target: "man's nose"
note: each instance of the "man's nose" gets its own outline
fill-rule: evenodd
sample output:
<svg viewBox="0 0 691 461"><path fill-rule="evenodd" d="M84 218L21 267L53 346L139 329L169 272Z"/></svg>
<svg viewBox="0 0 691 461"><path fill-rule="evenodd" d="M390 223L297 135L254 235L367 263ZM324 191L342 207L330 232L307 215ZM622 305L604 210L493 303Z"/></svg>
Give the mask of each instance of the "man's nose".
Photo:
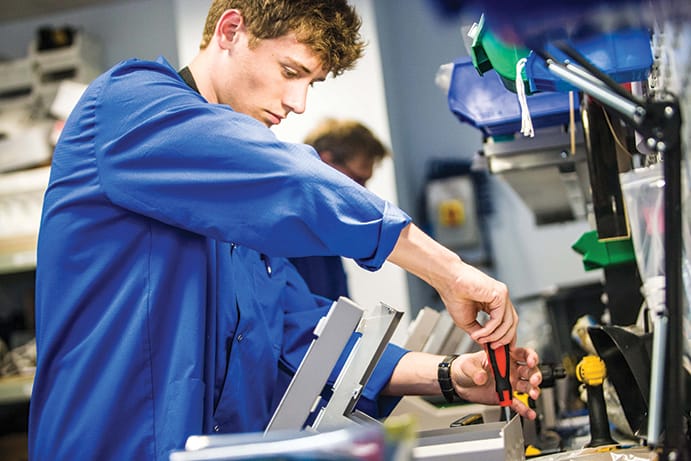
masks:
<svg viewBox="0 0 691 461"><path fill-rule="evenodd" d="M307 93L309 88L309 84L300 82L288 86L284 97L283 104L291 111L297 114L302 114L306 108Z"/></svg>

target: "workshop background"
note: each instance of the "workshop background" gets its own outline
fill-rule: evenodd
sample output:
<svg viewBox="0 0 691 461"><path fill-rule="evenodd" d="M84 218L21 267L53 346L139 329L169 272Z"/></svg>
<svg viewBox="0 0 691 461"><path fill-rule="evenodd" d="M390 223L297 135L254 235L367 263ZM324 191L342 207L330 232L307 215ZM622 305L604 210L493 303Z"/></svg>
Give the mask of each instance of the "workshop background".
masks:
<svg viewBox="0 0 691 461"><path fill-rule="evenodd" d="M429 0L351 0L363 18L362 34L370 46L354 71L315 86L308 96L306 114L292 115L273 130L283 139L298 142L323 116L355 117L370 127L394 152L378 169L367 187L406 210L422 228L471 262L507 284L521 316L519 343L533 347L555 362L562 357L549 346L562 340L561 349L570 349L570 329L577 316L593 314L598 322L605 309L601 303L603 270L585 270L582 257L571 247L594 226L585 215L568 213L574 203L562 204L550 184L531 183L529 189L512 175L489 175L476 168L483 147L483 132L459 120L448 107L444 66L468 55L468 27L480 18L446 15ZM47 182L51 149L77 88L68 84L72 81L89 82L96 74L129 57L153 59L162 54L177 68L187 64L196 52L210 0L3 0L0 12L0 337L6 349L17 352L8 367L32 366L22 360L33 337L33 285L36 237L42 194ZM444 308L433 289L388 262L379 272L369 273L346 260L352 299L365 307L382 302L406 312L393 340L402 344L414 319L426 306L439 311ZM31 379L15 379L0 391L0 448L21 458ZM51 53L55 32L73 34L71 45L60 50L66 71Z"/></svg>
<svg viewBox="0 0 691 461"><path fill-rule="evenodd" d="M479 131L460 123L448 109L445 92L434 83L439 66L467 53L458 20L444 19L426 0L409 0L402 9L396 1L355 0L354 4L363 17L363 34L369 44L366 54L355 70L315 88L309 95L307 112L299 117L291 116L274 130L286 140L299 141L318 120L325 116L355 117L367 124L393 151L394 155L378 169L369 185L371 189L405 209L419 223L426 224L424 204L430 162L437 160L470 161L481 146L482 137ZM4 59L24 59L40 28L74 27L93 40L101 50L97 64L102 69L133 56L148 60L163 54L174 65L182 66L190 60L196 50L209 1L197 0L80 1L65 2L13 1L0 15L0 56ZM531 212L515 193L500 180L488 178L487 196L494 208L487 236L495 253L488 270L508 284L515 299L530 296L561 283L578 283L598 276L583 272L579 258L569 247L589 226L581 220L538 226ZM405 276L399 269L388 264L376 274L366 273L352 264L347 265L353 299L365 306L384 301L413 315L425 305L441 308L434 292L418 279Z"/></svg>

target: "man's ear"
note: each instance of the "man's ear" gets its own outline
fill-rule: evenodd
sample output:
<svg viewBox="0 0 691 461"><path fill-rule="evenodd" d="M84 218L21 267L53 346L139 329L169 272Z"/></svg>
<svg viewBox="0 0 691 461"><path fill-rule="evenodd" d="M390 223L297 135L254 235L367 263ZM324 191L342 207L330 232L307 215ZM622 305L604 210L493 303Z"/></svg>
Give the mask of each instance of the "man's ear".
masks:
<svg viewBox="0 0 691 461"><path fill-rule="evenodd" d="M225 50L229 49L234 42L236 41L238 33L244 30L244 19L240 11L236 9L231 9L224 12L218 21L215 33L215 37L218 41L220 47Z"/></svg>

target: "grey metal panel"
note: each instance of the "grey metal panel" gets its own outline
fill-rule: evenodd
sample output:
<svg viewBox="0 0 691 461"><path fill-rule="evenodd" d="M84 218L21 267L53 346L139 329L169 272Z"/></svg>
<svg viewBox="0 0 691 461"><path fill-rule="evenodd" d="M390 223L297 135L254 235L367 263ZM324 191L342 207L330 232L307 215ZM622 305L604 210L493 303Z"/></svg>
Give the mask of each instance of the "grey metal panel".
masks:
<svg viewBox="0 0 691 461"><path fill-rule="evenodd" d="M505 461L521 461L525 459L524 442L522 429L519 416L515 416L512 420L507 423L501 422L467 426L422 432L418 433L418 442L413 451L413 460L437 461L448 460L458 461L462 460Z"/></svg>
<svg viewBox="0 0 691 461"><path fill-rule="evenodd" d="M425 307L419 311L415 319L409 328L409 333L403 348L414 351L421 351L433 330L440 316L440 312L430 307Z"/></svg>
<svg viewBox="0 0 691 461"><path fill-rule="evenodd" d="M344 348L361 319L364 311L350 300L341 296L332 306L326 316L321 319L314 332L316 336L291 381L265 432L280 430L301 430L313 406L320 394L332 370Z"/></svg>
<svg viewBox="0 0 691 461"><path fill-rule="evenodd" d="M354 422L351 418L353 411L363 389L395 330L403 313L382 303L364 314L357 331L361 333L361 337L351 351L334 385L333 394L326 405L318 414L312 427L316 430L323 431L342 428Z"/></svg>
<svg viewBox="0 0 691 461"><path fill-rule="evenodd" d="M454 325L454 328L452 328L443 344L438 353L441 355L446 355L453 354L459 348L462 341L466 338L471 338L462 329Z"/></svg>
<svg viewBox="0 0 691 461"><path fill-rule="evenodd" d="M422 350L424 352L435 354L440 354L440 352L448 338L452 330L456 328L456 327L448 311L444 310L440 315L435 327L429 337Z"/></svg>
<svg viewBox="0 0 691 461"><path fill-rule="evenodd" d="M533 138L517 137L513 140L504 142L495 142L490 139L484 143L483 148L489 171L504 178L534 214L538 225L584 218L586 214L586 201L589 191L588 172L586 167L586 150L583 141L583 129L578 123L575 134L576 145L571 146L571 135L561 127L550 127L538 129L540 135ZM572 146L575 150L571 153Z"/></svg>
<svg viewBox="0 0 691 461"><path fill-rule="evenodd" d="M460 339L459 343L458 343L456 348L453 353L461 355L461 354L475 352L481 350L483 346L481 346L476 342L467 334L463 334Z"/></svg>

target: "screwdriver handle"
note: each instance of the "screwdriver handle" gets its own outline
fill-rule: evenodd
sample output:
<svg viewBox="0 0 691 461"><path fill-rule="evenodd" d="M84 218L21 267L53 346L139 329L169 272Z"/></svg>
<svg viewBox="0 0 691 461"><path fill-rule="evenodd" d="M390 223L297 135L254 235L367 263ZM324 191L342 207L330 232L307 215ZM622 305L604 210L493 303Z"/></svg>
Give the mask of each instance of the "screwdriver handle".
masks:
<svg viewBox="0 0 691 461"><path fill-rule="evenodd" d="M509 377L510 364L509 353L509 344L505 345L497 349L492 349L487 343L486 350L495 380L495 388L499 398L500 406L505 407L510 406L512 402L512 388Z"/></svg>

